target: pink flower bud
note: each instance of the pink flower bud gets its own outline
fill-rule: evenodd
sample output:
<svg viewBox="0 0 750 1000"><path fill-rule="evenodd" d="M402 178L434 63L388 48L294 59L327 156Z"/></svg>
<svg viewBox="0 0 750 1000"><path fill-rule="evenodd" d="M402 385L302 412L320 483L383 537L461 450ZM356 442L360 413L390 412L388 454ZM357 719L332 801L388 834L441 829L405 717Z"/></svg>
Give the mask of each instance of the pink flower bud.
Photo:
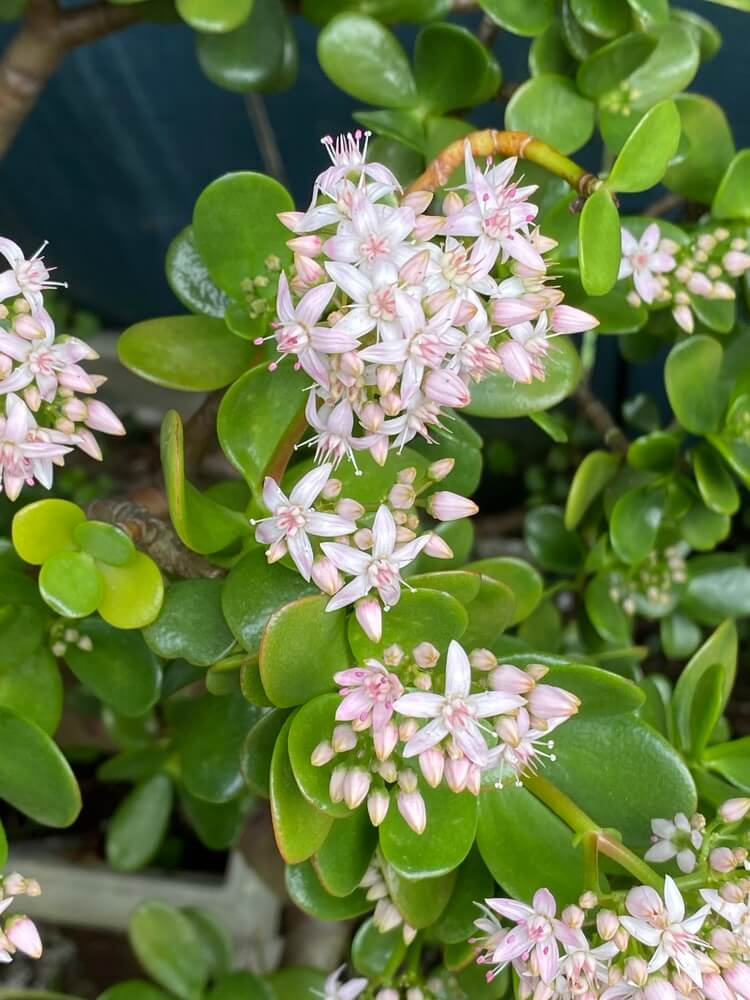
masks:
<svg viewBox="0 0 750 1000"><path fill-rule="evenodd" d="M750 268L750 255L736 250L731 250L726 253L722 259L722 264L725 270L733 277L739 277Z"/></svg>
<svg viewBox="0 0 750 1000"><path fill-rule="evenodd" d="M388 497L389 502L392 507L405 510L411 509L414 505L416 498L416 493L412 486L402 483L398 483L393 486L389 492Z"/></svg>
<svg viewBox="0 0 750 1000"><path fill-rule="evenodd" d="M708 972L703 975L703 992L708 1000L737 1000L736 993L730 988L719 973Z"/></svg>
<svg viewBox="0 0 750 1000"><path fill-rule="evenodd" d="M381 933L386 933L393 928L398 926L402 921L401 915L394 905L389 899L384 898L377 901L373 917L373 922Z"/></svg>
<svg viewBox="0 0 750 1000"><path fill-rule="evenodd" d="M378 390L381 396L388 394L396 386L398 379L398 371L394 366L388 365L383 365L378 367L376 377L376 382Z"/></svg>
<svg viewBox="0 0 750 1000"><path fill-rule="evenodd" d="M672 311L672 315L675 321L681 329L688 333L692 333L694 329L694 320L692 312L689 306L684 303L675 307Z"/></svg>
<svg viewBox="0 0 750 1000"><path fill-rule="evenodd" d="M429 669L433 667L437 664L440 655L438 649L432 644L426 641L417 645L412 651L413 658L419 667L423 669Z"/></svg>
<svg viewBox="0 0 750 1000"><path fill-rule="evenodd" d="M288 550L286 540L285 538L281 538L272 543L270 547L266 551L266 558L269 565L273 564L278 561L286 555Z"/></svg>
<svg viewBox="0 0 750 1000"><path fill-rule="evenodd" d="M399 393L395 391L391 391L381 396L380 400L380 404L386 416L393 417L400 413L403 405L402 399Z"/></svg>
<svg viewBox="0 0 750 1000"><path fill-rule="evenodd" d="M424 213L430 205L434 197L433 191L414 191L405 195L401 200L400 205L412 208L416 215L420 215Z"/></svg>
<svg viewBox="0 0 750 1000"><path fill-rule="evenodd" d="M312 234L307 234L287 240L287 246L294 252L310 258L315 257L321 252L322 241L319 236Z"/></svg>
<svg viewBox="0 0 750 1000"><path fill-rule="evenodd" d="M391 987L387 987L378 991L375 997L375 1000L400 1000L400 995L399 991Z"/></svg>
<svg viewBox="0 0 750 1000"><path fill-rule="evenodd" d="M413 485L417 477L417 469L413 466L408 466L398 471L397 480L400 484Z"/></svg>
<svg viewBox="0 0 750 1000"><path fill-rule="evenodd" d="M329 781L329 796L334 804L343 801L344 797L344 787L348 772L346 768L342 767L335 767L332 772Z"/></svg>
<svg viewBox="0 0 750 1000"><path fill-rule="evenodd" d="M316 284L322 280L325 276L325 272L321 265L315 260L310 257L300 254L295 254L294 259L294 264L298 281L304 286L311 286Z"/></svg>
<svg viewBox="0 0 750 1000"><path fill-rule="evenodd" d="M617 915L613 911L604 909L599 911L596 918L596 924L598 933L604 941L609 941L614 938L620 926L619 919Z"/></svg>
<svg viewBox="0 0 750 1000"><path fill-rule="evenodd" d="M527 665L526 672L537 682L544 678L549 672L549 667L543 664L535 663Z"/></svg>
<svg viewBox="0 0 750 1000"><path fill-rule="evenodd" d="M43 949L41 940L35 925L28 917L19 915L10 919L5 926L5 934L15 949L32 958L37 959L41 957Z"/></svg>
<svg viewBox="0 0 750 1000"><path fill-rule="evenodd" d="M103 456L100 448L94 436L90 430L83 428L76 431L75 441L78 447L85 453L96 460L101 461Z"/></svg>
<svg viewBox="0 0 750 1000"><path fill-rule="evenodd" d="M580 929L583 925L585 918L585 913L579 906L573 905L568 905L562 912L561 916L564 923L569 927L573 929Z"/></svg>
<svg viewBox="0 0 750 1000"><path fill-rule="evenodd" d="M715 871L725 873L733 871L736 867L736 859L733 851L727 847L720 847L712 850L709 855L709 866Z"/></svg>
<svg viewBox="0 0 750 1000"><path fill-rule="evenodd" d="M356 546L361 550L366 550L372 547L373 541L373 535L371 529L367 528L363 528L354 533L353 538Z"/></svg>
<svg viewBox="0 0 750 1000"><path fill-rule="evenodd" d="M443 776L445 764L445 759L443 753L435 747L422 752L419 756L419 763L422 774L429 785L433 788L437 788L440 784Z"/></svg>
<svg viewBox="0 0 750 1000"><path fill-rule="evenodd" d="M73 422L64 417L58 417L54 425L56 430L68 435L72 435L75 431L75 426Z"/></svg>
<svg viewBox="0 0 750 1000"><path fill-rule="evenodd" d="M517 695L526 695L535 685L535 680L526 672L510 664L500 664L491 674L489 680L490 687L495 690Z"/></svg>
<svg viewBox="0 0 750 1000"><path fill-rule="evenodd" d="M734 798L726 801L719 807L718 813L724 823L733 823L738 822L745 818L750 810L750 798Z"/></svg>
<svg viewBox="0 0 750 1000"><path fill-rule="evenodd" d="M745 1000L750 997L750 966L742 962L735 962L733 965L724 970L723 976L726 982L729 986L737 995Z"/></svg>
<svg viewBox="0 0 750 1000"><path fill-rule="evenodd" d="M614 937L613 940L619 951L622 952L627 949L629 942L629 935L627 931L624 927L620 927Z"/></svg>
<svg viewBox="0 0 750 1000"><path fill-rule="evenodd" d="M455 458L443 458L430 464L427 470L427 475L429 479L435 482L443 481L452 471L455 465Z"/></svg>
<svg viewBox="0 0 750 1000"><path fill-rule="evenodd" d="M88 427L101 432L114 435L125 435L126 431L120 420L106 404L98 400L91 400L87 405L88 412L85 421Z"/></svg>
<svg viewBox="0 0 750 1000"><path fill-rule="evenodd" d="M335 755L335 751L328 741L322 741L313 749L310 760L313 766L323 766L331 761Z"/></svg>
<svg viewBox="0 0 750 1000"><path fill-rule="evenodd" d="M645 886L639 886L630 890L626 896L625 905L628 912L631 916L651 921L663 914L664 910L664 905L659 895L653 888Z"/></svg>
<svg viewBox="0 0 750 1000"><path fill-rule="evenodd" d="M627 959L624 970L626 979L640 987L644 986L648 979L649 973L647 962L643 958L637 957L632 957Z"/></svg>
<svg viewBox="0 0 750 1000"><path fill-rule="evenodd" d="M389 783L392 783L396 781L398 775L397 766L394 760L389 759L382 762L378 765L377 770L383 780Z"/></svg>
<svg viewBox="0 0 750 1000"><path fill-rule="evenodd" d="M463 791L466 787L471 764L467 758L463 757L456 759L449 757L445 763L444 773L446 782L451 790L456 793Z"/></svg>
<svg viewBox="0 0 750 1000"><path fill-rule="evenodd" d="M376 598L370 597L365 597L356 602L355 607L355 616L360 626L370 640L375 643L379 642L382 637L382 609L380 603Z"/></svg>
<svg viewBox="0 0 750 1000"><path fill-rule="evenodd" d="M451 521L475 515L479 509L473 501L450 491L437 491L428 498L427 509L431 516L440 521Z"/></svg>
<svg viewBox="0 0 750 1000"><path fill-rule="evenodd" d="M341 753L346 752L354 748L357 743L357 737L352 728L346 724L339 724L334 728L331 739L331 743L333 748L336 753Z"/></svg>
<svg viewBox="0 0 750 1000"><path fill-rule="evenodd" d="M580 699L571 693L561 688L550 685L542 684L534 687L528 694L528 705L530 713L535 717L547 721L560 718L568 718L577 713L580 706Z"/></svg>
<svg viewBox="0 0 750 1000"><path fill-rule="evenodd" d="M473 764L472 763L467 777L466 788L472 795L477 796L481 793L481 768Z"/></svg>
<svg viewBox="0 0 750 1000"><path fill-rule="evenodd" d="M348 771L344 780L343 787L343 794L344 800L349 809L356 809L367 797L372 779L370 774L358 768L355 768Z"/></svg>
<svg viewBox="0 0 750 1000"><path fill-rule="evenodd" d="M687 287L690 292L696 295L705 297L710 295L712 290L712 283L705 274L698 272L693 272L687 283Z"/></svg>
<svg viewBox="0 0 750 1000"><path fill-rule="evenodd" d="M369 795L367 801L367 806L368 812L372 825L376 827L382 824L387 814L390 804L390 797L387 792L380 790L374 790Z"/></svg>
<svg viewBox="0 0 750 1000"><path fill-rule="evenodd" d="M450 191L445 197L443 201L443 213L447 216L453 215L460 211L465 206L461 197L456 191Z"/></svg>
<svg viewBox="0 0 750 1000"><path fill-rule="evenodd" d="M371 433L375 433L379 431L383 423L384 417L384 413L382 407L373 401L369 401L364 406L359 414L360 421L365 429Z"/></svg>
<svg viewBox="0 0 750 1000"><path fill-rule="evenodd" d="M423 797L418 791L408 792L400 791L397 797L397 803L399 811L406 823L416 834L420 835L425 831L427 819L425 803Z"/></svg>
<svg viewBox="0 0 750 1000"><path fill-rule="evenodd" d="M598 904L598 898L596 894L591 891L587 891L580 896L578 902L580 907L584 910L589 910L595 908Z"/></svg>
<svg viewBox="0 0 750 1000"><path fill-rule="evenodd" d="M399 730L400 739L404 742L406 742L414 736L418 730L418 724L415 719L406 719L400 723Z"/></svg>
<svg viewBox="0 0 750 1000"><path fill-rule="evenodd" d="M460 408L468 405L471 399L470 394L466 386L458 375L445 369L436 369L429 372L423 384L423 388L426 396L439 404L455 408Z"/></svg>
<svg viewBox="0 0 750 1000"><path fill-rule="evenodd" d="M421 691L430 691L432 688L432 680L431 675L421 672L414 675L414 686Z"/></svg>
<svg viewBox="0 0 750 1000"><path fill-rule="evenodd" d="M392 644L385 649L383 655L383 661L385 665L392 666L399 666L403 660L405 654L403 649L397 644Z"/></svg>
<svg viewBox="0 0 750 1000"><path fill-rule="evenodd" d="M355 379L360 377L364 371L364 363L355 351L349 351L342 354L339 359L341 370L347 375Z"/></svg>
<svg viewBox="0 0 750 1000"><path fill-rule="evenodd" d="M65 402L62 407L62 412L66 417L75 422L82 422L88 416L88 407L83 401L76 397L72 397Z"/></svg>
<svg viewBox="0 0 750 1000"><path fill-rule="evenodd" d="M477 312L477 307L467 299L461 299L457 300L453 310L452 319L453 325L458 326L463 326L473 318Z"/></svg>
<svg viewBox="0 0 750 1000"><path fill-rule="evenodd" d="M364 515L365 509L362 504L355 500L350 498L341 498L335 506L335 513L340 516L348 520L356 521Z"/></svg>
<svg viewBox="0 0 750 1000"><path fill-rule="evenodd" d="M455 298L455 292L452 288L447 288L431 295L424 299L422 304L427 315L431 316L436 314L439 310L451 303Z"/></svg>
<svg viewBox="0 0 750 1000"><path fill-rule="evenodd" d="M340 479L330 478L321 491L321 497L329 500L337 498L340 494L344 485Z"/></svg>
<svg viewBox="0 0 750 1000"><path fill-rule="evenodd" d="M388 437L385 435L378 435L368 449L375 462L380 466L384 466L387 460L390 446Z"/></svg>
<svg viewBox="0 0 750 1000"><path fill-rule="evenodd" d="M384 761L390 757L398 743L399 735L398 727L394 723L390 722L383 726L373 730L373 739L376 755L380 761Z"/></svg>
<svg viewBox="0 0 750 1000"><path fill-rule="evenodd" d="M715 928L711 931L709 940L712 948L718 951L726 953L728 955L734 952L737 947L737 941L734 934L727 928L722 927Z"/></svg>
<svg viewBox="0 0 750 1000"><path fill-rule="evenodd" d="M492 317L495 323L504 328L516 325L536 319L540 310L533 304L522 299L508 298L500 298L493 301L492 308Z"/></svg>
<svg viewBox="0 0 750 1000"><path fill-rule="evenodd" d="M23 391L24 400L29 408L33 412L37 412L41 405L42 399L38 388L34 385L29 385Z"/></svg>
<svg viewBox="0 0 750 1000"><path fill-rule="evenodd" d="M437 534L431 533L423 551L427 555L434 558L445 559L452 559L454 555L453 551L449 545Z"/></svg>
<svg viewBox="0 0 750 1000"><path fill-rule="evenodd" d="M277 217L285 227L297 233L298 228L304 217L305 213L300 211L287 211L285 212L277 213Z"/></svg>
<svg viewBox="0 0 750 1000"><path fill-rule="evenodd" d="M311 576L313 581L320 590L332 597L343 585L343 579L337 567L326 557L319 557L313 564L311 572Z"/></svg>
<svg viewBox="0 0 750 1000"><path fill-rule="evenodd" d="M431 240L439 233L443 226L445 221L443 217L438 215L420 215L415 219L414 235L418 242L427 242Z"/></svg>
<svg viewBox="0 0 750 1000"><path fill-rule="evenodd" d="M504 372L515 382L527 384L533 382L534 372L530 356L521 344L513 340L509 340L500 345L497 352L503 367Z"/></svg>
<svg viewBox="0 0 750 1000"><path fill-rule="evenodd" d="M408 285L419 285L423 282L426 272L430 257L429 251L425 249L412 256L401 268L399 272L399 280Z"/></svg>
<svg viewBox="0 0 750 1000"><path fill-rule="evenodd" d="M551 323L551 327L555 332L565 334L582 333L599 325L598 319L589 313L574 307L563 305L559 305L553 310Z"/></svg>

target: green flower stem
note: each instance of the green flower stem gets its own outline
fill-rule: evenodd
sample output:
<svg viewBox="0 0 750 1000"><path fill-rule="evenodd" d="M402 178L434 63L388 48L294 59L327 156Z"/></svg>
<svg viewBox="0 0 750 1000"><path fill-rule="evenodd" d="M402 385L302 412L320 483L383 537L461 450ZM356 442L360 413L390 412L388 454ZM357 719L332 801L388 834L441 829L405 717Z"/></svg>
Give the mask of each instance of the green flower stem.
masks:
<svg viewBox="0 0 750 1000"><path fill-rule="evenodd" d="M599 895L601 890L599 871L599 858L598 835L595 831L590 831L584 835L582 842L584 866L584 890L591 891Z"/></svg>
<svg viewBox="0 0 750 1000"><path fill-rule="evenodd" d="M488 129L472 133L457 140L442 151L430 164L425 172L410 185L409 191L433 191L445 185L454 170L463 162L465 142L469 141L474 156L478 158L499 155L507 157L514 156L536 163L567 182L574 190L584 198L588 197L601 183L597 178L551 146L525 132Z"/></svg>
<svg viewBox="0 0 750 1000"><path fill-rule="evenodd" d="M638 856L610 834L602 829L567 796L546 779L536 774L523 779L525 787L557 815L576 833L584 838L584 854L586 850L586 839L595 840L596 851L609 857L641 882L658 890L663 889L663 878Z"/></svg>

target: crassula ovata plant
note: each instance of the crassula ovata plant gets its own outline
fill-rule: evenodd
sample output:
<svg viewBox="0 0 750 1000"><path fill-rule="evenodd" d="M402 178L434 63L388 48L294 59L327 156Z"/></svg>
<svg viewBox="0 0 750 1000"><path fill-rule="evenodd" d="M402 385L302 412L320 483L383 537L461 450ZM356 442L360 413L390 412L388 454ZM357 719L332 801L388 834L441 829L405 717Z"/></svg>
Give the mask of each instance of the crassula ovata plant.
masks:
<svg viewBox="0 0 750 1000"><path fill-rule="evenodd" d="M249 816L269 819L292 904L320 920L356 922L338 967L255 974L208 955L206 918L152 900L135 910L129 938L149 978L112 987L101 1000L268 1000L315 996L331 1000L750 1000L750 738L728 721L750 610L750 574L742 549L742 505L750 479L750 172L715 104L684 89L716 45L714 27L700 16L642 0L482 3L481 39L445 18L450 4L302 4L320 25L319 62L333 82L376 109L355 114L363 127L325 138L309 201L298 208L277 180L244 171L211 182L167 253L167 278L188 313L140 322L120 336L119 357L130 370L159 385L208 395L193 419L167 412L160 436L166 518L124 496L80 506L57 494L52 475L74 448L100 459L95 432L123 435L121 420L93 395L103 382L80 364L96 356L83 341L57 330L43 302L52 271L43 258L0 239L0 467L3 493L18 504L0 572L7 618L0 621L0 724L7 760L0 768L0 797L40 825L69 827L82 808L77 772L55 739L63 710L62 677L100 721L97 780L126 784L104 834L106 859L118 871L137 871L158 858L176 816L211 850L235 847ZM557 504L548 483L522 513L523 539L493 548L476 500L489 422L516 418L565 450L565 501ZM627 404L625 431L589 387L598 349L609 334L633 364L661 353L668 414L643 397ZM456 112L489 101L501 86L492 46L496 26L531 37L530 78L511 93L503 129L477 131ZM42 954L40 934L15 897L39 895L38 882L12 872L1 881L0 962ZM596 120L606 149L602 170L592 173L570 157L590 139ZM234 475L209 482L200 465L214 432ZM422 19L412 67L387 21ZM671 191L674 221L632 199L662 182ZM600 440L576 433L569 396Z"/></svg>

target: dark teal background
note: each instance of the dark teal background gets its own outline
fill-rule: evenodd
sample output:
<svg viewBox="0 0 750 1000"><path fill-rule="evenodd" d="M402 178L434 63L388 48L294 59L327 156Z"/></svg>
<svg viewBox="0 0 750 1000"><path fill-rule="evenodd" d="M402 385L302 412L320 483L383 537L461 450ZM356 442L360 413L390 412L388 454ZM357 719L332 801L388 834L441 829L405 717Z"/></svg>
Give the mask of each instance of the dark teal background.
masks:
<svg viewBox="0 0 750 1000"><path fill-rule="evenodd" d="M69 281L75 300L95 310L107 323L123 323L179 310L163 278L163 256L171 237L189 221L196 196L209 181L226 171L263 168L242 96L217 89L202 76L194 55L191 31L182 25L142 25L73 53L50 83L0 169L0 231L32 251L44 239L50 239L48 261L60 264L58 275ZM300 46L300 74L292 91L267 98L267 108L276 131L295 199L302 204L309 196L311 179L325 161L319 137L352 128L351 111L358 105L332 86L319 68L315 54L316 29L300 18L294 19ZM702 68L691 89L713 96L727 108L738 146L750 144L750 117L746 106L750 87L750 15L700 0L686 0L685 4L713 20L725 37L719 54ZM506 80L525 78L527 41L501 32L495 46ZM490 107L482 109L477 123L501 125L504 104L498 103L496 116ZM2 26L0 45L5 43L13 28ZM478 22L476 14L460 20L470 28ZM401 31L405 44L410 47L414 31ZM597 167L598 151L590 150L591 166Z"/></svg>

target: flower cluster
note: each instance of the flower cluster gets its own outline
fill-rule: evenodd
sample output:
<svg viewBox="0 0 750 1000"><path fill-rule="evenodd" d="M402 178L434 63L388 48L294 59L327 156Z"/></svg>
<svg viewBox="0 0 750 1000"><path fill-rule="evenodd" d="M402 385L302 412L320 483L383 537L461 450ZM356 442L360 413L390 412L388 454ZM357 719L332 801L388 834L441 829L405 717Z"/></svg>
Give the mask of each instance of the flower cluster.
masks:
<svg viewBox="0 0 750 1000"><path fill-rule="evenodd" d="M674 609L687 581L687 568L685 558L686 547L675 545L662 550L652 552L643 562L634 567L613 572L610 577L611 584L609 594L611 600L620 605L627 615L632 616L638 613L651 617L662 617Z"/></svg>
<svg viewBox="0 0 750 1000"><path fill-rule="evenodd" d="M270 513L269 517L254 521L257 540L268 545L267 559L274 562L288 555L306 581L312 580L330 599L325 610L332 611L355 603L356 616L366 634L375 642L382 636L382 611L398 603L402 586L408 586L400 572L423 551L436 558L452 558L452 549L432 530L417 534L421 525L416 509L418 503L436 520L449 521L476 514L478 508L473 502L449 491L436 491L424 498L425 491L434 490L437 482L449 474L453 466L453 459L443 459L432 464L420 480L415 467L403 469L387 496L387 502L379 505L374 515L356 500L341 497L342 482L331 478L333 463L325 463L302 476L287 496L272 478L265 478L263 500ZM334 540L321 542L317 559L310 536Z"/></svg>
<svg viewBox="0 0 750 1000"><path fill-rule="evenodd" d="M475 922L482 933L475 941L479 948L478 962L491 966L489 980L510 963L519 978L519 996L561 1000L580 995L593 1000L747 1000L750 996L750 880L744 876L748 851L736 844L736 826L750 814L750 798L726 801L714 822L707 827L702 817L675 816L674 821L653 820L656 841L646 856L662 862L676 857L680 869L703 874L706 886L696 891L695 874L682 891L674 879L666 875L662 894L649 886L638 886L625 893L612 893L603 907L592 892L584 894L577 905L567 906L558 917L555 897L546 889L537 890L531 905L505 898L488 899L482 904L483 916Z"/></svg>
<svg viewBox="0 0 750 1000"><path fill-rule="evenodd" d="M416 929L406 923L402 915L391 900L385 875L386 864L376 849L369 866L359 886L366 890L367 899L375 903L375 908L373 914L373 923L382 934L401 926L404 943L408 945L413 941L417 933Z"/></svg>
<svg viewBox="0 0 750 1000"><path fill-rule="evenodd" d="M748 242L744 237L733 237L729 229L721 227L700 234L686 247L668 237L663 237L657 223L650 223L638 240L626 227L621 229L622 251L619 278L632 277L634 289L629 296L630 303L637 306L641 303L671 306L674 319L683 330L691 334L695 326L693 299L733 300L736 296L732 282L750 269L750 256L747 252Z"/></svg>
<svg viewBox="0 0 750 1000"><path fill-rule="evenodd" d="M565 689L539 683L548 668L536 663L523 670L509 663L500 664L489 650L474 650L469 656L455 639L448 648L443 671L436 669L441 657L437 648L425 641L408 653L398 646L387 647L382 662L372 659L335 675L342 700L336 712L337 724L330 738L318 744L310 757L316 767L335 761L328 788L331 799L355 810L365 799L373 826L383 823L393 800L407 824L419 835L427 828L427 812L416 764L425 783L435 789L443 783L455 793L467 790L478 796L485 773L497 785L509 778L515 781L538 768L540 758L554 759L550 733L578 710L579 700Z"/></svg>
<svg viewBox="0 0 750 1000"><path fill-rule="evenodd" d="M324 1000L355 1000L360 997L364 1000L365 996L374 1000L426 1000L433 995L425 992L420 986L407 986L403 990L389 985L373 991L367 978L359 977L344 981L342 977L345 966L341 966L326 978L323 992L312 991L315 995L320 997Z"/></svg>
<svg viewBox="0 0 750 1000"><path fill-rule="evenodd" d="M105 380L103 376L90 375L80 365L81 361L94 359L98 356L86 343L75 337L56 336L54 324L43 303L43 290L60 283L50 281L50 272L40 255L43 247L30 259L26 259L21 249L9 239L0 238L0 252L11 267L0 275L0 485L10 499L15 501L24 485L32 485L36 480L49 490L53 477L53 465L63 465L65 455L76 447L95 459L103 457L92 430L118 435L125 433L121 422L106 404L90 398Z"/></svg>
<svg viewBox="0 0 750 1000"><path fill-rule="evenodd" d="M42 943L36 927L26 915L14 915L5 918L0 933L0 963L10 963L18 951L36 960L42 953ZM0 914L4 913L11 905L16 897L25 895L31 897L39 896L41 892L39 884L35 879L26 878L17 873L12 873L0 879Z"/></svg>
<svg viewBox="0 0 750 1000"><path fill-rule="evenodd" d="M442 407L464 407L470 402L469 383L503 370L517 383L545 378L544 361L554 335L580 332L597 326L595 317L562 304L562 291L548 284L546 253L556 245L533 225L539 208L530 200L537 187L514 182L515 158L481 172L466 144L466 183L446 195L441 214L426 214L434 195L417 191L402 197L399 182L386 166L366 161L367 134L358 133L324 141L333 164L316 179L312 201L306 212L282 212L280 219L295 235L288 244L295 254L293 279L280 275L274 338L281 357L289 355L313 380L306 410L319 460L337 462L365 449L382 465L390 447L400 448L418 434L431 441L430 427L440 426Z"/></svg>

